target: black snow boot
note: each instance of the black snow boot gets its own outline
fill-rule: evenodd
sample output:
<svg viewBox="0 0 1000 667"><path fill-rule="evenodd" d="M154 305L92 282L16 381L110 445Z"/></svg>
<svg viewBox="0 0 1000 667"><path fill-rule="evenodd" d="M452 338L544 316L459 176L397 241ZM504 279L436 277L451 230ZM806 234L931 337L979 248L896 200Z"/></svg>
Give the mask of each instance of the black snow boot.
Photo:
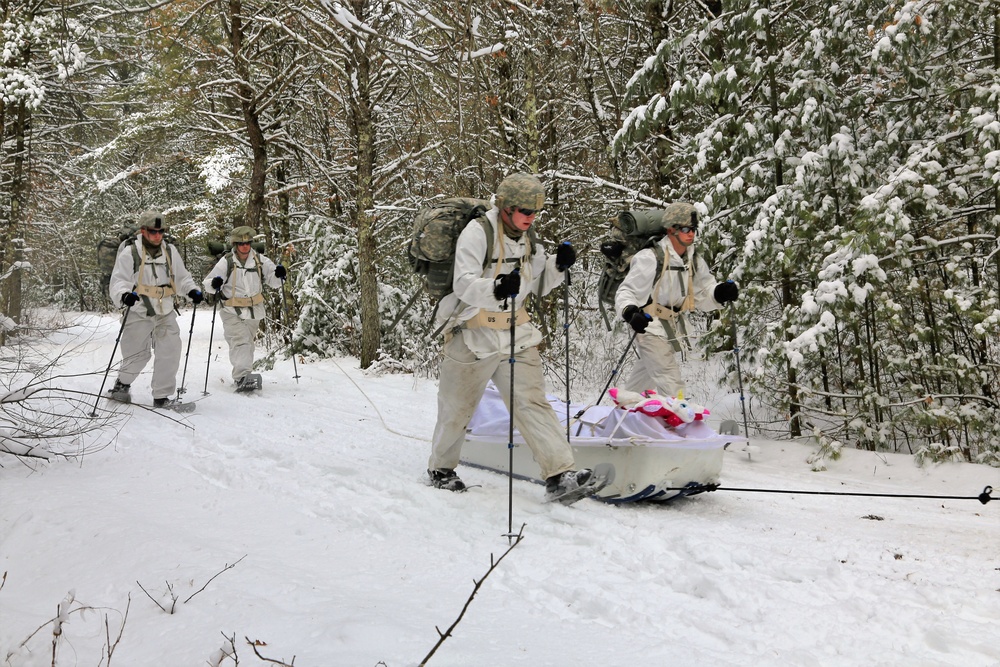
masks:
<svg viewBox="0 0 1000 667"><path fill-rule="evenodd" d="M153 404L154 408L161 408L167 406L171 400L168 396L163 398L153 398Z"/></svg>
<svg viewBox="0 0 1000 667"><path fill-rule="evenodd" d="M131 403L130 392L130 385L124 384L120 380L116 380L115 384L112 388L108 390L111 399L125 403Z"/></svg>
<svg viewBox="0 0 1000 667"><path fill-rule="evenodd" d="M427 470L433 487L453 491L465 491L467 487L453 469L439 469L435 470Z"/></svg>
<svg viewBox="0 0 1000 667"><path fill-rule="evenodd" d="M589 468L578 471L567 471L553 476L546 479L546 496L550 499L558 498L576 490L585 485L589 482L592 476L592 472Z"/></svg>

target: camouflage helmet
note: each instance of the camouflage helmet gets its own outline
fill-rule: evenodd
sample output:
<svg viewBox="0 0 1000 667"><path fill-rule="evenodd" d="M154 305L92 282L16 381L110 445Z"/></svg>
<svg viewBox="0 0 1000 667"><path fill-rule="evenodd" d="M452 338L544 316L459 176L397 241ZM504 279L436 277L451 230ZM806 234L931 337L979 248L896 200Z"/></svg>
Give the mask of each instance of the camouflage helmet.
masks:
<svg viewBox="0 0 1000 667"><path fill-rule="evenodd" d="M662 222L664 229L689 226L697 229L697 211L694 206L688 203L671 203L666 208L662 217Z"/></svg>
<svg viewBox="0 0 1000 667"><path fill-rule="evenodd" d="M254 236L256 236L256 231L251 227L245 225L234 228L230 234L230 243L234 244L238 242L249 242L253 240Z"/></svg>
<svg viewBox="0 0 1000 667"><path fill-rule="evenodd" d="M147 229L165 231L167 227L164 221L164 216L160 211L154 210L144 210L139 217L138 222L140 229Z"/></svg>
<svg viewBox="0 0 1000 667"><path fill-rule="evenodd" d="M524 173L515 173L506 177L499 185L496 192L495 201L497 207L501 209L515 207L536 211L542 208L545 202L545 193L543 185L535 176Z"/></svg>

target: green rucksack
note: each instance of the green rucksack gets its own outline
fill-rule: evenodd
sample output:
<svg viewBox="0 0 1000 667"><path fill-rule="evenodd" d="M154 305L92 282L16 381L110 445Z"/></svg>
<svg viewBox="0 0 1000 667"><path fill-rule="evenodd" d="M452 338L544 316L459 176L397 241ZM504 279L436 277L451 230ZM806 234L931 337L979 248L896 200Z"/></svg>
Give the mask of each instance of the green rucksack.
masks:
<svg viewBox="0 0 1000 667"><path fill-rule="evenodd" d="M662 271L664 259L663 250L658 243L666 233L662 220L664 209L626 210L611 220L609 233L600 246L601 253L605 256L604 267L598 282L599 307L608 329L612 328L606 309L607 305L614 305L615 297L619 287L628 273L632 257L638 252L646 248L653 248L657 258L657 276Z"/></svg>
<svg viewBox="0 0 1000 667"><path fill-rule="evenodd" d="M108 285L116 263L117 256L123 243L134 240L139 232L139 225L123 225L116 234L102 238L97 245L97 264L103 285Z"/></svg>
<svg viewBox="0 0 1000 667"><path fill-rule="evenodd" d="M103 285L106 289L114 270L117 257L124 244L134 242L139 235L140 227L138 223L126 224L121 225L118 232L113 235L102 238L97 245L97 264ZM133 249L134 270L138 269L140 260L137 250ZM164 245L175 245L175 239L169 235L163 237Z"/></svg>
<svg viewBox="0 0 1000 667"><path fill-rule="evenodd" d="M494 228L485 214L490 207L490 202L480 199L456 197L440 200L419 209L415 215L410 244L408 248L408 259L414 272L424 277L424 289L434 299L439 300L453 291L455 249L459 235L472 220L477 220L483 226L487 243L487 249L483 264L484 269L491 263L495 238ZM531 226L528 230L528 242L533 250L538 241L535 229Z"/></svg>
<svg viewBox="0 0 1000 667"><path fill-rule="evenodd" d="M414 272L424 277L424 288L431 297L437 300L452 292L454 269L455 247L459 236L469 222L478 218L486 231L487 252L484 268L491 258L494 238L492 227L485 215L490 206L488 201L479 199L456 197L441 200L420 208L415 215L408 251L408 260Z"/></svg>

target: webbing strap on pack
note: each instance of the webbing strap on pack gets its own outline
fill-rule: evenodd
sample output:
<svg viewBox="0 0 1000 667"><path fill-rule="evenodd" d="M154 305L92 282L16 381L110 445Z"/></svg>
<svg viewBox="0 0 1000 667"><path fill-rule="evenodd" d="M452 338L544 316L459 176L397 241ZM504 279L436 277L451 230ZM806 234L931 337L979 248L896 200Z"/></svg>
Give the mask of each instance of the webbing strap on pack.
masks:
<svg viewBox="0 0 1000 667"><path fill-rule="evenodd" d="M264 301L264 297L260 292L250 297L233 297L222 302L224 306L237 307L252 307L261 303Z"/></svg>
<svg viewBox="0 0 1000 667"><path fill-rule="evenodd" d="M146 309L147 316L152 317L157 313L152 304L153 297L159 300L174 296L176 291L172 266L171 244L162 244L162 249L167 270L167 277L170 281L168 285L145 285L143 282L148 252L144 249L140 254L138 246L141 245L141 241L136 241L131 244L134 266L134 270L137 274L135 289L136 293L141 297ZM154 278L156 272L153 264Z"/></svg>
<svg viewBox="0 0 1000 667"><path fill-rule="evenodd" d="M505 330L510 328L512 314L508 311L504 312L498 311L491 311L480 309L479 312L465 323L466 328L470 329L484 327L494 329ZM524 324L530 321L530 316L526 309L522 307L514 314L515 320L515 326Z"/></svg>

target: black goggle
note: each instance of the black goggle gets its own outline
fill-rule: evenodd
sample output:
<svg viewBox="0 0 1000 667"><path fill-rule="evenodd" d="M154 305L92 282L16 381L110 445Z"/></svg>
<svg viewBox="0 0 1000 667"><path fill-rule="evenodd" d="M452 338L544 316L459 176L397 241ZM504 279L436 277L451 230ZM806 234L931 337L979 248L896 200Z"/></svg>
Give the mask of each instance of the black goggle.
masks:
<svg viewBox="0 0 1000 667"><path fill-rule="evenodd" d="M236 244L234 245L241 246L247 246L251 245L251 241L238 241L234 243Z"/></svg>
<svg viewBox="0 0 1000 667"><path fill-rule="evenodd" d="M698 229L697 226L675 226L674 229L681 233L686 233L697 232Z"/></svg>
<svg viewBox="0 0 1000 667"><path fill-rule="evenodd" d="M518 212L527 217L535 215L537 211L533 209L529 209L518 207L514 207L514 210Z"/></svg>

